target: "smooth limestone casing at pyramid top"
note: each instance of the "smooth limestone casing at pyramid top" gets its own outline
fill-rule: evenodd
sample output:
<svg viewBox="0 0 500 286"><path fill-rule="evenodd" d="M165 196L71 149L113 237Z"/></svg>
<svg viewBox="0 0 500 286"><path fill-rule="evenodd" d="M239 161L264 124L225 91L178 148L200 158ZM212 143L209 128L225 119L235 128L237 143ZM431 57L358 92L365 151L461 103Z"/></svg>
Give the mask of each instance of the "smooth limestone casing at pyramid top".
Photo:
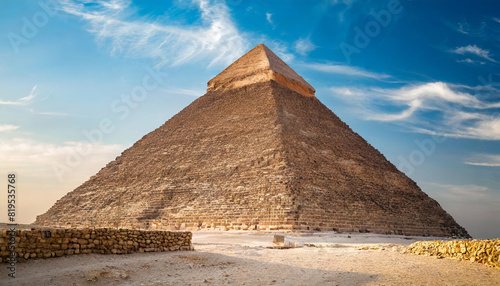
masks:
<svg viewBox="0 0 500 286"><path fill-rule="evenodd" d="M352 130L314 96L314 89L266 47L260 44L209 82L207 94L199 98L156 130L146 135L87 181L61 199L44 214L37 217L35 225L76 227L91 226L114 226L134 228L222 227L230 229L296 229L354 231L393 234L469 237L468 233L432 199L374 148Z"/></svg>

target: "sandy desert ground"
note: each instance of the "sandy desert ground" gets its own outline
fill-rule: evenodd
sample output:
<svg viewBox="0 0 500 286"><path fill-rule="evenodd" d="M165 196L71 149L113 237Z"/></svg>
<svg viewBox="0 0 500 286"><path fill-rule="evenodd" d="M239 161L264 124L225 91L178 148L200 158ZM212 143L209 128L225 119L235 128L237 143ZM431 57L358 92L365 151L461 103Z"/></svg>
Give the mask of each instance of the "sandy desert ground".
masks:
<svg viewBox="0 0 500 286"><path fill-rule="evenodd" d="M461 261L403 254L398 251L403 246L425 238L365 234L307 233L285 233L286 240L304 247L288 249L270 249L274 234L270 233L237 231L224 232L218 231L195 231L193 239L194 251L181 252L139 253L127 255L83 255L25 262L17 264L17 278L13 279L7 277L7 268L0 267L0 285L7 285L500 285L500 270L489 268L484 265Z"/></svg>

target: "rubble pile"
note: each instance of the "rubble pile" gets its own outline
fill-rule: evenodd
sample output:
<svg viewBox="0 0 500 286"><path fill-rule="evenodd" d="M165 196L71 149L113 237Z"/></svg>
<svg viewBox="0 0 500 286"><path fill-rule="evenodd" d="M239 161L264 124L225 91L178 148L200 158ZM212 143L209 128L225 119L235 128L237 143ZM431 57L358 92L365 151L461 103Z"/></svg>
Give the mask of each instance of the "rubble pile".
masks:
<svg viewBox="0 0 500 286"><path fill-rule="evenodd" d="M442 258L446 257L454 259L463 260L485 264L492 267L500 269L500 239L492 239L490 240L467 240L445 241L422 241L414 243L407 248L406 253L411 253L421 255L433 256L437 258Z"/></svg>

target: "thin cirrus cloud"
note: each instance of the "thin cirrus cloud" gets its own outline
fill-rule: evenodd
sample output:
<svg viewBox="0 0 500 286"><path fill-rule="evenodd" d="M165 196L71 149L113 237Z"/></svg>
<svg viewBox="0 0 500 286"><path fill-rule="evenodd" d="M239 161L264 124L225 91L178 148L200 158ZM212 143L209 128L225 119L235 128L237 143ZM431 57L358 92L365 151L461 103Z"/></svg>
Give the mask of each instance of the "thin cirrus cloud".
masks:
<svg viewBox="0 0 500 286"><path fill-rule="evenodd" d="M500 108L500 103L493 103L480 100L470 93L459 91L460 86L453 85L442 82L434 82L417 85L404 86L398 89L341 87L334 87L330 90L337 96L358 106L358 112L367 120L394 122L402 124L410 124L411 130L415 132L457 138L463 138L489 140L500 140L500 118L497 114L487 111ZM432 126L427 120L419 120L424 112L430 112L439 113L439 117L433 120ZM402 111L392 113L386 112L384 108L397 108Z"/></svg>
<svg viewBox="0 0 500 286"><path fill-rule="evenodd" d="M466 45L468 46L458 47L450 51L451 52L462 55L474 55L484 59L493 62L497 63L496 62L492 57L489 50L482 49L480 48L476 45Z"/></svg>
<svg viewBox="0 0 500 286"><path fill-rule="evenodd" d="M247 47L247 42L237 29L230 16L228 8L222 3L212 3L207 0L192 0L201 13L202 25L176 25L159 21L153 21L133 16L130 0L117 0L112 2L96 0L92 2L92 8L86 5L79 4L74 1L67 0L62 2L61 10L69 14L77 16L89 23L90 27L89 31L95 35L98 40L109 44L112 54L124 54L131 57L144 58L150 58L157 61L156 67L167 65L178 65L195 60L206 59L212 59L209 65L220 63L225 64L230 63L241 55Z"/></svg>
<svg viewBox="0 0 500 286"><path fill-rule="evenodd" d="M34 86L28 95L17 100L12 101L0 100L0 105L17 106L21 106L25 109L30 112L38 115L53 116L67 116L70 114L58 112L40 112L36 111L32 108L28 108L25 106L31 106L37 97L38 99L37 85ZM5 131L12 131L18 129L19 127L16 128L12 125L0 125L0 132Z"/></svg>
<svg viewBox="0 0 500 286"><path fill-rule="evenodd" d="M9 124L0 124L0 132L8 132L16 130L20 128L20 126L13 125Z"/></svg>
<svg viewBox="0 0 500 286"><path fill-rule="evenodd" d="M465 34L469 34L469 32L464 28L464 24L460 23L458 23L458 26L457 31L459 31L461 33Z"/></svg>
<svg viewBox="0 0 500 286"><path fill-rule="evenodd" d="M473 158L466 161L465 160L465 164L477 166L492 167L500 167L500 155L480 154L481 155L477 155Z"/></svg>
<svg viewBox="0 0 500 286"><path fill-rule="evenodd" d="M492 210L497 214L500 214L500 198L496 192L496 190L486 186L476 185L473 184L469 185L454 185L446 184L428 183L429 186L436 189L438 197L445 198L447 199L448 204L454 202L467 203L468 206L474 205L478 205L487 206L487 209Z"/></svg>
<svg viewBox="0 0 500 286"><path fill-rule="evenodd" d="M35 85L27 96L20 98L19 100L11 101L0 100L0 105L11 105L23 106L28 105L34 100L37 95L36 89L38 85ZM0 132L9 132L14 131L20 128L20 126L9 124L0 124Z"/></svg>
<svg viewBox="0 0 500 286"><path fill-rule="evenodd" d="M483 196L493 191L489 188L485 186L473 185L453 185L437 184L435 183L431 185L433 185L442 189L448 193L454 195L472 197L478 197Z"/></svg>
<svg viewBox="0 0 500 286"><path fill-rule="evenodd" d="M266 14L265 12L267 22L274 28L274 24L272 18L272 14L267 12Z"/></svg>
<svg viewBox="0 0 500 286"><path fill-rule="evenodd" d="M438 126L434 127L434 129L424 128L412 128L415 132L432 135L442 136L454 138L474 139L485 140L500 140L500 118L496 117L490 117L485 119L472 119L468 121L461 122L457 122L454 124L448 124L447 122L443 122Z"/></svg>
<svg viewBox="0 0 500 286"><path fill-rule="evenodd" d="M18 170L31 170L37 172L29 172L33 174L43 172L45 176L52 177L56 177L57 173L53 171L54 164L66 164L71 167L72 171L79 172L86 169L91 169L94 173L96 168L95 162L100 164L96 166L101 166L118 155L124 150L124 146L114 144L110 145L102 144L96 144L77 142L65 142L59 145L46 143L20 138L14 138L8 141L0 140L0 155L5 165ZM87 156L83 156L80 165L75 165L75 162L71 161L71 164L67 164L70 157L73 161L76 150L93 150Z"/></svg>
<svg viewBox="0 0 500 286"><path fill-rule="evenodd" d="M37 90L37 85L35 85L30 92L28 96L23 97L18 100L14 101L8 101L0 100L0 105L27 105L31 103L37 95L36 88Z"/></svg>
<svg viewBox="0 0 500 286"><path fill-rule="evenodd" d="M33 110L29 110L32 112L39 115L50 116L68 116L71 114L60 112L36 112Z"/></svg>
<svg viewBox="0 0 500 286"><path fill-rule="evenodd" d="M351 66L334 64L312 63L308 64L302 64L301 66L309 69L321 72L328 73L339 74L351 76L362 77L376 79L385 79L390 77L389 75L383 74L367 71L363 69Z"/></svg>
<svg viewBox="0 0 500 286"><path fill-rule="evenodd" d="M472 64L480 64L482 65L486 63L482 61L476 61L469 58L467 58L463 60L458 60L458 62Z"/></svg>
<svg viewBox="0 0 500 286"><path fill-rule="evenodd" d="M176 94L185 95L196 97L199 97L205 94L205 90L197 90L187 89L176 88L172 89L169 89L164 92Z"/></svg>
<svg viewBox="0 0 500 286"><path fill-rule="evenodd" d="M309 37L305 38L301 38L294 43L294 50L299 54L303 56L307 56L308 54L316 49L316 46L310 41Z"/></svg>

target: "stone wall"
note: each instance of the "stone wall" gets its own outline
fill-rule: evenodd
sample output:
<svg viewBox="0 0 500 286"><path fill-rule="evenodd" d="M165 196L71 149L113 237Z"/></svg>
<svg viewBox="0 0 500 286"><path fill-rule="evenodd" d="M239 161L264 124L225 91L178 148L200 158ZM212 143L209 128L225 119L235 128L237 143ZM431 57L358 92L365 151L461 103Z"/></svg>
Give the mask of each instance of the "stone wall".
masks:
<svg viewBox="0 0 500 286"><path fill-rule="evenodd" d="M500 269L500 239L494 239L490 240L471 240L449 241L423 241L414 243L408 247L407 252L415 254L433 256L439 258L446 257L461 260L466 260L483 264Z"/></svg>
<svg viewBox="0 0 500 286"><path fill-rule="evenodd" d="M85 229L50 229L16 230L15 238L9 230L3 230L0 234L0 262L8 262L10 258L9 244L15 239L15 250L18 262L30 259L58 257L67 255L97 253L104 254L126 254L136 252L151 252L185 250L191 250L191 244L192 232L174 232L158 230L139 230L104 228L91 229L87 228Z"/></svg>

